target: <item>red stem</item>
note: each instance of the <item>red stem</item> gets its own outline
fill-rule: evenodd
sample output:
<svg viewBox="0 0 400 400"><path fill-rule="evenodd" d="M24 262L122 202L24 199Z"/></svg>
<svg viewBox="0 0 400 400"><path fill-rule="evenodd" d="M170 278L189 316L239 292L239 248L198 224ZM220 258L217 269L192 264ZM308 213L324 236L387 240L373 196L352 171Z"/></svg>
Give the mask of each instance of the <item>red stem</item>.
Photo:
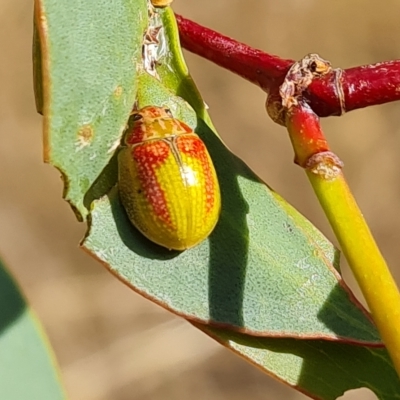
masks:
<svg viewBox="0 0 400 400"><path fill-rule="evenodd" d="M213 62L222 67L227 69L256 84L268 92L281 84L288 70L294 61L282 59L276 56L270 55L227 37L176 14L180 35L181 44L186 49ZM345 100L344 104L346 111L352 110L374 105L400 100L400 59L371 65L352 68L344 70L341 81ZM314 80L304 97L309 101L312 108L319 116L340 115L341 109L334 83L333 75L331 74L323 78Z"/></svg>

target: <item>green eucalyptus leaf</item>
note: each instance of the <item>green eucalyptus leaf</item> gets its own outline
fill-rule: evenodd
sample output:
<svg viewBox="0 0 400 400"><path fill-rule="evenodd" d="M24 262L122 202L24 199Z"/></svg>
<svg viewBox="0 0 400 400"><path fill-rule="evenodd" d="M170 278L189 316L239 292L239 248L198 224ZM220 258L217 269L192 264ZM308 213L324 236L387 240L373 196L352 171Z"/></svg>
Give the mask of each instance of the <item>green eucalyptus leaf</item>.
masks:
<svg viewBox="0 0 400 400"><path fill-rule="evenodd" d="M57 369L51 349L35 315L27 305L18 288L0 260L0 391L2 399L13 400L27 399L32 400L50 400L65 399L66 397L60 382Z"/></svg>
<svg viewBox="0 0 400 400"><path fill-rule="evenodd" d="M107 265L115 274L140 293L176 313L192 320L229 326L233 329L258 335L296 337L316 337L375 344L380 343L378 334L362 308L353 303L351 295L333 266L333 259L327 260L325 251L296 224L297 213L292 209L293 218L276 200L267 187L254 179L245 165L228 153L221 143L218 148L214 142L213 152L224 151L224 159L213 157L218 173L223 172L220 182L224 201L220 221L210 238L195 248L180 253L169 251L152 243L142 236L130 223L120 203L117 189L112 190L108 195L95 202L92 212L90 232L84 243L84 247ZM215 135L209 132L210 138L218 141ZM236 172L230 176L228 170Z"/></svg>
<svg viewBox="0 0 400 400"><path fill-rule="evenodd" d="M85 1L77 0L62 1L54 0L35 0L36 24L40 38L43 97L43 107L45 134L45 158L62 172L65 183L64 196L77 212L78 217L85 218L88 211L84 203L86 193L110 160L118 144L135 99L137 87L137 77L136 68L140 59L143 34L147 21L147 4L145 0L89 0ZM36 84L36 89L41 88L40 84Z"/></svg>

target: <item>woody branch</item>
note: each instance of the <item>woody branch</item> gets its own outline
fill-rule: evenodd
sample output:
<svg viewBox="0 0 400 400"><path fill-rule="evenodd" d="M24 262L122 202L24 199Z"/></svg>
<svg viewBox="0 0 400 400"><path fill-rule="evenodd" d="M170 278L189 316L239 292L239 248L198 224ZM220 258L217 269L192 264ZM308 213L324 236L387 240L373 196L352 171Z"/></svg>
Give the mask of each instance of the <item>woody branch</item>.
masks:
<svg viewBox="0 0 400 400"><path fill-rule="evenodd" d="M181 43L184 48L221 66L260 86L266 92L276 91L281 84L294 61L281 58L251 47L202 26L181 16L176 15L179 28ZM341 77L341 82L344 98L344 104L338 103L336 76L332 73L313 81L304 94L305 99L319 116L340 115L344 109L348 111L389 102L400 100L400 60L395 60L357 67L343 70Z"/></svg>

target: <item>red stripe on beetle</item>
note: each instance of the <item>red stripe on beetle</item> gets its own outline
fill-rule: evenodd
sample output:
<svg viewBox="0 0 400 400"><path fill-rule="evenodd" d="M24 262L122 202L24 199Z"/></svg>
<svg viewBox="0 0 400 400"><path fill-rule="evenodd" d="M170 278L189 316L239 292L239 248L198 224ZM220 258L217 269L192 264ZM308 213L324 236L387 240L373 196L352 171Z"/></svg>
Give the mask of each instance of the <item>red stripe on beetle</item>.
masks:
<svg viewBox="0 0 400 400"><path fill-rule="evenodd" d="M169 225L172 225L171 217L168 210L166 196L158 181L156 174L156 170L161 167L169 155L170 153L170 147L165 141L152 141L151 142L143 143L133 148L132 155L136 163L141 186L149 203L153 209L155 214L164 222Z"/></svg>

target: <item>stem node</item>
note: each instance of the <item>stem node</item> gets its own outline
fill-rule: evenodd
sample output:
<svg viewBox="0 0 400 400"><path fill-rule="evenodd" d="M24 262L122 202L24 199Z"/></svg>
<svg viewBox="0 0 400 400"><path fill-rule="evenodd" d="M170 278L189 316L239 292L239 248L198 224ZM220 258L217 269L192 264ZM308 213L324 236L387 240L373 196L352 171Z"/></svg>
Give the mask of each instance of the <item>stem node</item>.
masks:
<svg viewBox="0 0 400 400"><path fill-rule="evenodd" d="M325 180L332 180L336 178L340 173L344 165L338 156L334 153L330 151L324 151L313 155L308 159L305 165L305 169L309 170L312 173L321 177Z"/></svg>

